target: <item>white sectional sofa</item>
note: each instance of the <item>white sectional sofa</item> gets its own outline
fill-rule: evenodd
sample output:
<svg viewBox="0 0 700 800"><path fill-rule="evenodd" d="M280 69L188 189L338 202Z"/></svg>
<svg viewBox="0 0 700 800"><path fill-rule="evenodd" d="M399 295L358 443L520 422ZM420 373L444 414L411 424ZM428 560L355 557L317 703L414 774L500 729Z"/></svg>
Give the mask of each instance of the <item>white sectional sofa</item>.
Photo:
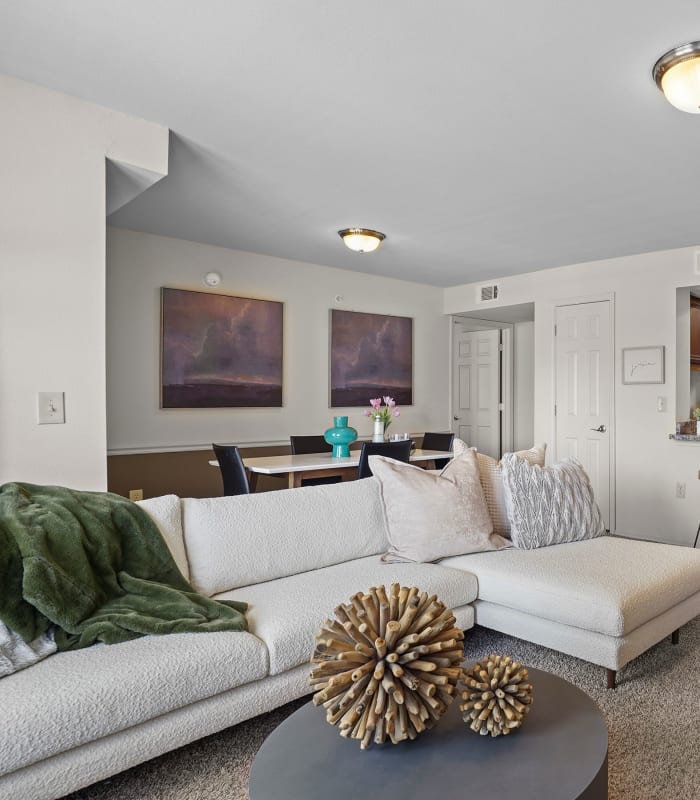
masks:
<svg viewBox="0 0 700 800"><path fill-rule="evenodd" d="M387 530L378 480L373 479L236 497L203 499L156 498L140 504L157 523L180 569L198 591L215 598L248 601L249 632L180 634L146 637L119 644L59 653L0 680L0 800L50 800L307 694L308 662L315 632L336 605L370 586L397 582L434 593L455 612L457 624L466 631L477 622L616 670L700 613L700 550L606 537L525 552L512 549L451 557L437 564L382 563L378 556L387 549Z"/></svg>

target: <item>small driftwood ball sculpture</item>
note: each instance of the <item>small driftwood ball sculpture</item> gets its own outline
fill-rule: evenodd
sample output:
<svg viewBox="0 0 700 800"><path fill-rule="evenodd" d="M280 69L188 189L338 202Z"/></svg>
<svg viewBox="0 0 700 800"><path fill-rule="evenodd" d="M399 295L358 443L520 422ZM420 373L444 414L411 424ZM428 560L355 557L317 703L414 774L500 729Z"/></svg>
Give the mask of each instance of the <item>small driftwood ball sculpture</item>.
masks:
<svg viewBox="0 0 700 800"><path fill-rule="evenodd" d="M474 732L494 737L508 734L521 726L532 702L532 686L528 681L528 670L508 657L492 655L464 671L461 709L464 720Z"/></svg>
<svg viewBox="0 0 700 800"><path fill-rule="evenodd" d="M341 736L360 739L363 750L373 742L380 744L388 738L395 744L406 739L413 739L424 730L432 728L454 698L461 670L463 632L455 627L455 614L433 595L393 584L388 595L385 586L373 587L365 593L359 593L334 610L335 619L327 619L317 635L309 684L314 688L313 703L325 706L327 722L339 726Z"/></svg>

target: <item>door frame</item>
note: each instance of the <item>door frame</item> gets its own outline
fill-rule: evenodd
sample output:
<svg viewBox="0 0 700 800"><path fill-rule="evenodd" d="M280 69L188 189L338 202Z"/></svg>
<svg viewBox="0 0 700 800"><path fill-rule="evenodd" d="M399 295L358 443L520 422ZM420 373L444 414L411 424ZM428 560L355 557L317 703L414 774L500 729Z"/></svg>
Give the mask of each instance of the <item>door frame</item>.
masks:
<svg viewBox="0 0 700 800"><path fill-rule="evenodd" d="M550 406L552 441L552 460L558 460L556 450L557 434L557 422L554 410L556 399L557 369L556 362L556 342L554 330L557 308L574 305L580 305L599 302L609 302L610 315L610 401L609 416L610 422L608 427L610 447L609 452L610 470L609 475L610 516L609 521L610 531L614 533L616 526L616 420L615 416L616 402L616 368L617 362L615 348L615 292L602 292L591 295L581 295L552 301L550 307L551 312L550 325L551 346L550 353L552 367L551 374L550 397Z"/></svg>
<svg viewBox="0 0 700 800"><path fill-rule="evenodd" d="M513 450L514 434L514 401L513 397L514 379L514 346L513 323L488 320L466 314L463 316L451 315L450 356L450 368L449 372L450 390L449 411L450 427L452 431L454 420L454 397L455 325L467 325L475 332L482 330L498 330L500 334L499 357L499 401L500 455Z"/></svg>

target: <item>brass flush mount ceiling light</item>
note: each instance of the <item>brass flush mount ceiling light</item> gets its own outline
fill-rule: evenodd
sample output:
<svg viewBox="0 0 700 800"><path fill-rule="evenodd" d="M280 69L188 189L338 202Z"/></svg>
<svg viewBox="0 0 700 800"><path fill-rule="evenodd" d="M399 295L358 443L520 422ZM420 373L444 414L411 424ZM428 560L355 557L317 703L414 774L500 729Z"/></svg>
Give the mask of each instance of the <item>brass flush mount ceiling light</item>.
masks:
<svg viewBox="0 0 700 800"><path fill-rule="evenodd" d="M383 233L374 230L362 228L347 228L337 232L347 247L353 251L362 253L371 252L377 249L386 237Z"/></svg>
<svg viewBox="0 0 700 800"><path fill-rule="evenodd" d="M672 105L681 110L690 113L700 113L700 41L695 41L672 49L659 58L653 68L652 74L657 85Z"/></svg>

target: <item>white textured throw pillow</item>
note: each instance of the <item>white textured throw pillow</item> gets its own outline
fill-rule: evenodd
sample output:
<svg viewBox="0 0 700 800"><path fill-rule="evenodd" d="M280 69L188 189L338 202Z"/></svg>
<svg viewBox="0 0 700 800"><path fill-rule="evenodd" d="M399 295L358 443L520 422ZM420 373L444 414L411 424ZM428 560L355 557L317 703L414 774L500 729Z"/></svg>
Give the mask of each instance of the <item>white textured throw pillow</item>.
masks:
<svg viewBox="0 0 700 800"><path fill-rule="evenodd" d="M429 472L418 467L381 456L370 456L370 468L380 484L387 523L390 547L381 560L388 562L408 561L415 562L429 562L449 556L496 549L509 546L508 542L497 536L492 536L492 526L479 480L475 450L467 450L449 462L441 473Z"/></svg>
<svg viewBox="0 0 700 800"><path fill-rule="evenodd" d="M575 459L567 459L550 467L531 465L512 454L506 454L502 460L504 492L511 526L511 539L516 548L529 549L598 537L605 533L604 524L587 475L581 463Z"/></svg>
<svg viewBox="0 0 700 800"><path fill-rule="evenodd" d="M477 453L480 480L484 493L488 510L493 524L493 532L501 536L510 537L510 527L503 489L502 462L482 453ZM544 467L546 448L546 444L542 444L526 450L517 451L514 455L530 464L537 464ZM456 454L466 447L463 441L456 438L454 448Z"/></svg>

